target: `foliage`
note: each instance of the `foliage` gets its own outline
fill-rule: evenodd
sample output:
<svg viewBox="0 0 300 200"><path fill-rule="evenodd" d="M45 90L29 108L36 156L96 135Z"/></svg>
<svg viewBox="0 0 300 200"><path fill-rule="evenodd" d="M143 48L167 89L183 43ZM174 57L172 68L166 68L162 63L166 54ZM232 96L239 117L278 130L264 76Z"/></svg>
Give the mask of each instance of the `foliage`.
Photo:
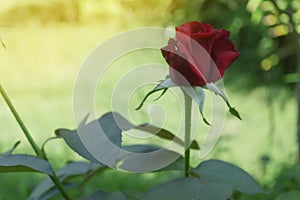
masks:
<svg viewBox="0 0 300 200"><path fill-rule="evenodd" d="M221 200L231 198L234 191L238 191L249 194L265 193L261 187L251 176L241 169L229 163L216 160L210 160L203 162L194 169L190 169L189 162L189 154L185 154L190 151L190 136L185 138L184 142L168 131L146 124L139 126L133 125L118 113L112 112L105 114L97 120L91 122L86 124L87 117L80 123L77 129L73 131L59 128L56 132L57 136L63 138L70 148L83 157L92 163L75 162L70 163L61 169L53 171L44 148L45 144L53 138L46 140L40 149L28 131L2 86L0 84L0 92L23 131L26 137L37 155L37 157L25 155L12 155L13 150L18 146L19 142L14 145L13 149L1 154L0 163L1 172L27 172L35 171L49 175L49 177L36 187L30 196L30 199L48 199L59 193L66 199L71 199L70 193L65 190L72 188L84 189L83 185L99 170L103 170L108 166L123 170L136 172L174 170L182 170L179 166L184 166L184 171L185 177L169 181L155 188L151 191L145 194L136 196L134 198L154 199L171 197L175 199L180 199L185 198L192 199L196 198ZM140 145L122 146L122 131L136 128L142 131L148 132L164 139L175 141L183 147L185 152L184 163L179 154L171 150L157 148L153 146L145 145ZM88 199L93 198L116 199L127 199L126 195L122 193L106 193L102 191L97 191L89 196L84 197L81 192L71 195L76 198L80 197ZM227 105L230 106L226 96L217 86L214 86L214 92L222 96ZM183 91L187 90L185 99L190 99L186 106L191 108L191 100L194 96L188 93L188 87L183 87ZM81 181L72 182L71 179L78 176L82 177ZM146 156L146 154L154 152L159 150L159 153ZM169 163L175 155L177 161ZM178 192L173 192L177 186L184 190L175 190ZM191 110L186 109L186 114L191 114ZM139 153L143 153L142 157L135 157ZM168 89L172 84L162 89ZM156 88L162 87L160 83ZM196 147L200 146L194 141ZM88 149L91 144L93 148ZM162 164L168 167L161 167Z"/></svg>
<svg viewBox="0 0 300 200"><path fill-rule="evenodd" d="M243 86L257 87L265 83L275 85L271 89L278 95L278 86L282 86L283 83L293 83L298 79L294 73L296 69L295 64L297 48L290 30L290 21L287 23L288 33L286 33L286 28L278 29L280 34L285 33L279 36L272 35L278 26L285 20L285 15L266 10L262 1L204 1L204 5L201 1L166 1L166 5L160 7L151 15L146 14L145 10L152 10L156 6L157 2L146 4L139 2L139 4L134 1L124 2L125 6L120 8L118 1L99 1L98 8L104 5L111 4L110 9L104 9L99 11L96 7L92 8L87 1L79 1L79 7L73 7L77 16L73 19L68 17L69 14L64 12L69 7L55 2L55 6L45 6L41 8L39 1L35 1L33 8L26 5L22 5L13 12L9 11L0 13L3 19L2 24L9 24L5 21L10 21L9 25L13 24L31 22L30 19L45 26L49 23L84 23L104 21L111 23L113 20L118 21L116 26L125 28L129 26L146 25L158 25L172 26L188 19L201 19L212 24L226 27L231 30L240 51L248 53L242 55L240 60L236 65L246 66L241 72L238 67L232 67L231 72L226 75L229 84L234 87L238 86L240 91L249 91ZM296 186L293 178L291 182L287 183L292 177L283 175L282 179L274 180L277 184L274 188L269 188L270 191L287 190L300 190ZM299 7L296 0L288 2L287 6L292 6L295 22L298 18L297 13ZM275 17L277 22L272 26L266 21ZM251 8L250 3L259 2L259 6L254 6L256 9ZM292 191L283 195L294 195L298 192ZM111 194L99 191L101 192L94 193L100 195L104 194L109 196ZM283 3L282 11L289 10L284 7L284 1L278 1ZM132 10L124 18L126 10ZM120 15L122 15L123 22L119 23ZM257 199L262 199L266 198L259 195ZM239 199L245 197L242 195L238 194ZM251 199L256 198L252 196L244 198ZM238 77L243 72L243 78ZM88 11L82 11L87 8L91 9ZM135 23L128 23L136 19ZM159 16L162 12L165 16ZM38 14L32 15L33 11ZM27 19L20 22L20 19ZM48 13L47 8L51 8ZM52 13L58 13L56 16Z"/></svg>
<svg viewBox="0 0 300 200"><path fill-rule="evenodd" d="M170 197L170 191L174 191L174 188L180 187L184 189L177 194L173 193L175 199L182 199L183 197L190 196L190 198L219 199L229 198L234 191L239 191L251 194L262 193L264 192L251 176L239 168L229 163L216 160L210 160L202 163L192 171L194 178L181 178L167 183L154 189L145 196L145 199L155 199L166 196ZM54 172L65 188L81 187L98 171L107 168L101 164L95 164L83 162L73 162ZM3 154L0 160L1 172L8 172L37 171L43 173L52 175L53 173L50 166L47 161L32 156L20 155L15 158L11 153L17 146L16 144L13 149ZM111 140L115 140L116 136L115 133L123 130L119 130L108 128L116 126L114 121L122 119L124 127L132 126L119 115L116 115L117 119L112 117L112 113L108 113L98 120L82 126L89 128L93 126L93 124L97 123L104 128L104 133L109 137L113 136ZM92 162L96 162L95 158L88 154L83 144L78 142L77 134L69 131L71 135L67 136L66 131L61 128L58 132L59 136L63 137L67 144L80 155ZM48 199L58 193L58 188L55 187L50 178L48 178L38 185L32 193L29 199ZM87 199L96 197L108 199L126 199L126 195L121 193L115 193L109 194L102 191L95 193L83 199ZM146 152L154 150L146 146L130 146L123 149L135 152ZM159 170L183 170L179 166L183 164L182 160L180 159L167 167ZM130 159L131 153L127 155L120 155L117 161L125 158L124 163L119 167L126 166L126 161ZM83 178L78 184L78 180L73 184L71 180L79 176ZM152 162L158 162L159 157L154 157ZM173 139L171 136L164 139ZM217 190L220 192L215 192Z"/></svg>

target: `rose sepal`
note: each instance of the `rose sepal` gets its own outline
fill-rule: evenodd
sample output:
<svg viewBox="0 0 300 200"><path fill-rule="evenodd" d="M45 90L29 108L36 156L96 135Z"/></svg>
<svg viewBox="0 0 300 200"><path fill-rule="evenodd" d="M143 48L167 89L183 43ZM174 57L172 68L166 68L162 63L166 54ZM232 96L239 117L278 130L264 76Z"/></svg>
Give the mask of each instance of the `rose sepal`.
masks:
<svg viewBox="0 0 300 200"><path fill-rule="evenodd" d="M208 83L202 87L208 90L215 93L215 94L221 96L224 101L228 107L230 113L239 119L242 120L242 119L238 111L233 107L231 105L227 97L223 91L214 83Z"/></svg>
<svg viewBox="0 0 300 200"><path fill-rule="evenodd" d="M159 91L163 91L162 92L155 100L157 100L165 94L165 92L169 89L167 88L178 86L171 80L172 79L167 76L165 80L161 81L154 89L147 93L139 105L135 110L139 110L143 105L145 101L146 101L149 96Z"/></svg>
<svg viewBox="0 0 300 200"><path fill-rule="evenodd" d="M208 125L210 125L210 124L206 118L205 119L204 112L204 107L205 97L205 92L202 87L197 87L185 86L181 86L182 89L196 102L199 108L200 113L202 117L204 123Z"/></svg>
<svg viewBox="0 0 300 200"><path fill-rule="evenodd" d="M210 124L206 118L205 118L203 109L205 100L205 93L202 87L201 87L181 86L182 89L196 102L199 107L199 110L203 120L205 124L210 125ZM174 83L171 78L167 77L167 78L157 85L154 89L147 93L139 105L136 109L137 110L139 110L143 105L149 96L159 91L163 91L162 92L155 100L157 100L164 95L167 90L171 87L181 87Z"/></svg>
<svg viewBox="0 0 300 200"><path fill-rule="evenodd" d="M227 97L223 91L214 83L208 83L204 86L195 87L187 86L181 86L182 89L196 102L199 108L199 111L205 124L210 125L210 124L204 115L204 110L205 94L204 89L206 89L218 95L223 99L227 106L231 114L241 120L243 120L242 119L238 111L233 107L231 105ZM172 79L167 76L167 78L159 83L155 88L146 94L144 98L136 109L137 110L141 109L141 108L148 97L155 93L159 91L163 91L162 92L155 100L157 100L164 95L167 90L171 87L181 87L174 83Z"/></svg>

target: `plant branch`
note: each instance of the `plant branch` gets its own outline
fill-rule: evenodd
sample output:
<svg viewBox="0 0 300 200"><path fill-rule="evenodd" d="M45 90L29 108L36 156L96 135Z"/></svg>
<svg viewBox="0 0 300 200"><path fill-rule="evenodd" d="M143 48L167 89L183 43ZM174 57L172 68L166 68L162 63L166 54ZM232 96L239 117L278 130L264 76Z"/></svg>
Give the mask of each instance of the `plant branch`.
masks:
<svg viewBox="0 0 300 200"><path fill-rule="evenodd" d="M190 133L191 127L191 114L192 102L192 98L187 94L183 91L185 103L185 154L184 158L185 162L184 170L185 174L185 177L188 177L190 173L190 137L191 131Z"/></svg>
<svg viewBox="0 0 300 200"><path fill-rule="evenodd" d="M38 146L34 140L31 136L28 130L23 122L20 117L13 105L1 84L0 85L0 92L8 106L15 118L25 135L30 144L35 152L40 158L43 154L41 150Z"/></svg>
<svg viewBox="0 0 300 200"><path fill-rule="evenodd" d="M39 148L37 144L32 137L29 132L21 118L15 108L12 103L1 84L0 85L0 92L9 108L25 135L31 146L35 152L37 156L45 160L48 160L44 152ZM53 175L49 175L50 178L53 182L62 195L66 200L71 200L70 196L67 193L62 184L54 172L53 171Z"/></svg>
<svg viewBox="0 0 300 200"><path fill-rule="evenodd" d="M55 173L52 174L54 175L49 175L50 179L52 180L56 187L60 192L63 197L67 200L71 200L72 199L66 191L63 185L60 181L58 177L57 177Z"/></svg>

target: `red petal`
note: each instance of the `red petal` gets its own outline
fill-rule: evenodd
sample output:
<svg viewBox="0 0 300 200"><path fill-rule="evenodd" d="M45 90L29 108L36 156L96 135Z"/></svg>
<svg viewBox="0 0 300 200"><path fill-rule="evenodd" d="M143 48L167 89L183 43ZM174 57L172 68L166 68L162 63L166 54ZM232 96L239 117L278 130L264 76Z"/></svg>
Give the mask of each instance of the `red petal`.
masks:
<svg viewBox="0 0 300 200"><path fill-rule="evenodd" d="M173 66L170 66L170 74L172 79L176 84L186 86L202 86L206 84L201 75L200 76L198 71L195 71L196 69L192 64L188 62L184 55L180 55L174 54L174 59L175 61Z"/></svg>
<svg viewBox="0 0 300 200"><path fill-rule="evenodd" d="M230 32L223 29L222 29L216 34L215 39L212 47L211 54L212 58L217 66L221 74L221 78L223 76L226 69L233 62L238 58L239 54L234 45L229 38Z"/></svg>
<svg viewBox="0 0 300 200"><path fill-rule="evenodd" d="M182 25L178 28L176 28L176 31L180 32L187 35L190 35L194 33L207 33L213 31L213 29L211 25L202 23L195 21L191 21L193 22L189 22Z"/></svg>
<svg viewBox="0 0 300 200"><path fill-rule="evenodd" d="M195 43L196 45L200 44L210 55L212 47L214 40L215 34L216 36L217 31L212 31L208 33L198 33L192 34L192 39L195 41L191 41L192 43L192 49L195 49ZM195 53L197 53L196 51ZM197 43L199 44L196 44Z"/></svg>
<svg viewBox="0 0 300 200"><path fill-rule="evenodd" d="M205 85L205 81L202 77L201 73L197 68L193 66L193 62L192 60L187 58L185 54L178 50L173 45L174 40L170 38L169 43L166 47L165 47L161 49L161 51L165 59L169 65L170 67L170 74L172 79L175 83L179 85L183 85L200 86ZM189 55L188 51L186 55Z"/></svg>
<svg viewBox="0 0 300 200"><path fill-rule="evenodd" d="M216 31L212 28L212 26L208 24L204 24L199 22L193 21L194 22L189 22L184 24L179 27L176 27L176 39L181 42L187 47L190 52L193 52L193 48L195 45L195 43L199 43L208 53L210 53Z"/></svg>

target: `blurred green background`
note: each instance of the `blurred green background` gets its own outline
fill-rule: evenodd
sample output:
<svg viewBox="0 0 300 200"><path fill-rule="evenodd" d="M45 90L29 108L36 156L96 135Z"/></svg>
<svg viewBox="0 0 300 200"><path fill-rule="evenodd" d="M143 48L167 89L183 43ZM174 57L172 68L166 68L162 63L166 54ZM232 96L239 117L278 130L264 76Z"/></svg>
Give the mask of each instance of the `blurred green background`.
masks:
<svg viewBox="0 0 300 200"><path fill-rule="evenodd" d="M73 129L72 97L73 87L81 64L97 45L116 34L133 28L154 26L172 28L188 21L196 20L212 24L216 28L224 28L231 31L231 37L240 52L240 57L228 70L224 79L227 95L242 115L243 121L239 121L228 115L221 138L208 158L216 158L235 163L253 175L270 193L270 199L275 199L281 192L300 189L299 175L296 166L298 157L297 134L297 110L296 85L299 79L297 72L297 63L299 59L300 7L300 0L170 0L161 1L131 0L53 0L49 1L29 0L0 1L0 35L8 49L0 48L0 80L28 127L40 145L48 138L54 135L54 130L63 127ZM128 191L137 190L142 192L173 176L173 173L137 175L118 172L105 172L92 181L88 190L96 188L108 191L121 190ZM34 187L44 175L25 174L0 174L0 199L25 199ZM0 98L0 153L9 150L17 140L21 140L21 144L15 152L33 153L2 98ZM46 149L53 164L57 169L69 160L80 160L81 158L70 151L62 141L56 140L47 144ZM142 59L165 63L158 52L146 52L135 59L133 56L126 60L126 65L135 66ZM99 115L109 109L108 101L97 106ZM108 86L99 96L110 92L113 86ZM238 199L254 198L237 194Z"/></svg>

